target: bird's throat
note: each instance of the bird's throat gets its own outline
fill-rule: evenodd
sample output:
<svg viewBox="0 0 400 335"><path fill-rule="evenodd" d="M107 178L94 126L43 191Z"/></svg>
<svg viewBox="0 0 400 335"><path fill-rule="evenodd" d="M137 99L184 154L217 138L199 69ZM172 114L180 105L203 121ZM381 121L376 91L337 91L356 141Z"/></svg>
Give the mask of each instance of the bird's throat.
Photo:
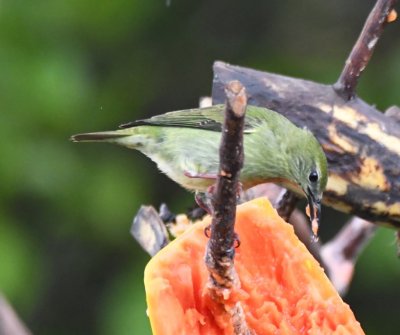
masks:
<svg viewBox="0 0 400 335"><path fill-rule="evenodd" d="M267 181L276 184L290 190L297 194L301 196L305 196L304 192L299 184L296 183L284 178L272 178Z"/></svg>

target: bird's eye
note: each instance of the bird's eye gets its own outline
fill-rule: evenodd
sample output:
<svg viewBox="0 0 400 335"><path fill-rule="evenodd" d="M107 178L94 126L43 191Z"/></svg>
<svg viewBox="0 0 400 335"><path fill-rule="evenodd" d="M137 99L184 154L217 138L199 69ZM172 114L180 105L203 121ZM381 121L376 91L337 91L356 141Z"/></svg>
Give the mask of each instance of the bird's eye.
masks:
<svg viewBox="0 0 400 335"><path fill-rule="evenodd" d="M312 171L309 176L309 180L310 182L314 182L318 181L318 173L316 171Z"/></svg>

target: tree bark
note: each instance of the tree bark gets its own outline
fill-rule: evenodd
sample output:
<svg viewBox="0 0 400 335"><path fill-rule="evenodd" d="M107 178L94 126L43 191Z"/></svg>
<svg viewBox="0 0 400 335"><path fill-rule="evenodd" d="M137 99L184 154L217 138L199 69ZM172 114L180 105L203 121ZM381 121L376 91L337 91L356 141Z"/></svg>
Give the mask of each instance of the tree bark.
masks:
<svg viewBox="0 0 400 335"><path fill-rule="evenodd" d="M356 96L352 100L347 100L337 93L332 86L231 65L217 61L214 65L214 77L212 94L213 104L223 103L225 98L223 89L229 81L238 80L247 88L248 104L266 107L281 113L299 127L306 127L315 134L322 146L328 159L329 173L328 185L324 195L323 203L338 210L359 216L375 223L400 228L400 126L396 118L388 117Z"/></svg>

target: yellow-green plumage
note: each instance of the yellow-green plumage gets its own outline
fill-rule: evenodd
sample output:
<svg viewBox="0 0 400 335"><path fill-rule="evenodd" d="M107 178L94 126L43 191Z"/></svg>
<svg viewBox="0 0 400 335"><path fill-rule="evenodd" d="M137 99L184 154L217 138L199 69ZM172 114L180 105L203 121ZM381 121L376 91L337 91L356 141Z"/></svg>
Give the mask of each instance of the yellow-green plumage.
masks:
<svg viewBox="0 0 400 335"><path fill-rule="evenodd" d="M215 181L212 177L217 175L219 163L219 149L224 112L224 105L217 105L212 107L172 112L124 125L123 128L115 131L80 134L72 137L72 141L102 141L114 143L141 151L158 164L159 169L185 188L196 191L205 192ZM248 188L257 184L271 181L280 182L296 191L304 191L308 197L310 192L318 201L327 183L327 164L325 156L317 140L308 130L298 128L283 116L268 109L252 106L247 106L244 135L244 166L242 170L240 179L244 189ZM310 173L317 173L317 181L310 181Z"/></svg>

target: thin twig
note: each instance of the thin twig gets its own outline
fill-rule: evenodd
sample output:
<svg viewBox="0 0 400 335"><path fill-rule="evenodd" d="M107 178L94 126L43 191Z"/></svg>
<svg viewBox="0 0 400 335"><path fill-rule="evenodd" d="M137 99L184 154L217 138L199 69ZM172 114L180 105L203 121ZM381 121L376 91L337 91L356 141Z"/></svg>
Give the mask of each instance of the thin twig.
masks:
<svg viewBox="0 0 400 335"><path fill-rule="evenodd" d="M247 101L245 90L241 83L237 81L231 81L225 89L226 98L224 123L220 148L220 168L214 195L212 200L213 208L213 216L211 226L211 235L207 247L205 259L210 275L210 283L209 287L210 293L214 300L223 304L230 295L232 289L239 286L239 280L234 268L235 242L234 223L235 225L237 197L240 171L243 165L244 156L243 149L243 136L244 120ZM225 310L230 314L235 334L254 334L248 327L239 301L232 306L224 306Z"/></svg>
<svg viewBox="0 0 400 335"><path fill-rule="evenodd" d="M396 15L392 11L397 1L398 0L377 0L376 4L372 10L366 21L363 29L350 54L346 62L343 70L338 80L334 85L334 89L341 97L347 101L351 99L355 96L355 90L360 76L366 67L372 55L376 45L381 35L386 24L387 23L392 21L391 16Z"/></svg>

